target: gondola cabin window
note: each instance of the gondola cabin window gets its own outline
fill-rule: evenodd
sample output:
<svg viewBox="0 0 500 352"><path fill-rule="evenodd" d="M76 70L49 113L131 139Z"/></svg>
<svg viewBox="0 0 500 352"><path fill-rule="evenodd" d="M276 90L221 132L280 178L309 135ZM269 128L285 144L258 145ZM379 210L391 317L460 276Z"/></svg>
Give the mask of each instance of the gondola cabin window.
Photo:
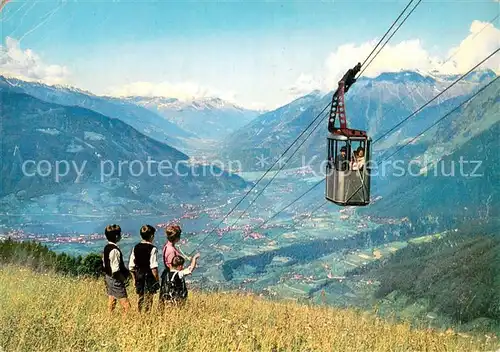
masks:
<svg viewBox="0 0 500 352"><path fill-rule="evenodd" d="M360 206L369 204L370 186L370 176L368 164L370 159L370 139L365 137L350 137L334 134L330 134L327 139L328 151L328 160L326 172L326 199L340 205L353 205Z"/></svg>

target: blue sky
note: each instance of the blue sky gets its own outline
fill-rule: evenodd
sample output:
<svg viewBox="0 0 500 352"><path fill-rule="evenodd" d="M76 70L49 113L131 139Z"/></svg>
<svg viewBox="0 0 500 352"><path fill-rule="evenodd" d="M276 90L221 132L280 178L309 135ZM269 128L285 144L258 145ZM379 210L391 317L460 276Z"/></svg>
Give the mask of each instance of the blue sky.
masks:
<svg viewBox="0 0 500 352"><path fill-rule="evenodd" d="M162 89L155 91L187 90L194 95L213 94L230 97L245 106L260 105L267 107L283 104L290 96L289 88L299 82L308 81L311 87L325 76L325 62L341 45L350 43L360 46L381 36L408 1L345 1L289 1L285 2L243 1L220 2L210 1L165 1L161 2L143 1L65 1L10 1L2 12L2 41L5 45L7 36L20 41L19 46L24 53L28 48L35 55L40 65L54 65L65 68L64 81L99 94L119 91L122 87L142 81L142 88L162 84ZM451 48L459 45L468 35L472 21L490 21L499 11L500 3L492 0L476 1L456 1L424 1L392 40L391 44L416 39L430 56L445 57ZM345 60L347 66L355 65L356 57L350 57Z"/></svg>

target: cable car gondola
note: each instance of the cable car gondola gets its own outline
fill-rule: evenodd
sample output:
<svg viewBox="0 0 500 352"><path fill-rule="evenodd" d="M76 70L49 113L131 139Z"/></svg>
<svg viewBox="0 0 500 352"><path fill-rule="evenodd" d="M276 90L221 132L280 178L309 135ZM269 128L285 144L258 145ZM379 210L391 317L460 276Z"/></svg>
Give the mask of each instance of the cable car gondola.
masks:
<svg viewBox="0 0 500 352"><path fill-rule="evenodd" d="M364 206L370 203L370 147L371 139L365 131L347 128L347 122L344 95L355 82L355 77L362 67L359 62L354 68L348 70L339 82L337 91L333 94L328 125L327 150L328 160L326 168L326 192L325 196L327 200L341 206ZM334 127L338 115L340 126Z"/></svg>

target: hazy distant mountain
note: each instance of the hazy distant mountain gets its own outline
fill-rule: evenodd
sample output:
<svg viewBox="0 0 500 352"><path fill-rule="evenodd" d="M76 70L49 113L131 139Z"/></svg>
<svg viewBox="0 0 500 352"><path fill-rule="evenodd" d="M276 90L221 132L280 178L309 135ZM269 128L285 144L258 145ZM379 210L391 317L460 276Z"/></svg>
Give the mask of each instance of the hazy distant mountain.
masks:
<svg viewBox="0 0 500 352"><path fill-rule="evenodd" d="M201 170L207 167L188 164L188 156L169 146L148 137L118 119L110 118L89 109L59 105L45 102L26 94L3 88L0 93L2 101L1 130L1 172L0 207L3 213L23 214L21 221L27 221L32 214L49 213L102 214L129 214L139 211L159 211L179 202L224 194L245 186L245 182L237 176L224 173L219 178ZM59 161L61 178L56 179L56 166ZM83 171L79 177L75 167ZM220 169L214 167L216 176ZM149 158L157 163L148 163Z"/></svg>
<svg viewBox="0 0 500 352"><path fill-rule="evenodd" d="M129 102L114 98L96 96L91 93L73 87L59 86L51 86L40 83L28 82L0 76L0 87L7 87L16 89L16 91L25 93L44 101L66 106L78 106L92 110L104 115L122 120L142 133L159 141L168 143L170 145L178 147L183 146L182 138L192 137L193 135L149 110Z"/></svg>
<svg viewBox="0 0 500 352"><path fill-rule="evenodd" d="M500 172L499 160L500 134L500 83L498 80L461 109L451 115L423 138L416 145L407 147L394 159L418 161L412 171L413 175L408 172L404 176L394 177L390 169L378 184L377 191L385 194L384 198L373 204L368 211L386 215L403 217L418 214L460 219L486 219L500 216L500 184L497 179ZM420 166L421 175L415 176Z"/></svg>
<svg viewBox="0 0 500 352"><path fill-rule="evenodd" d="M248 123L253 119L259 115L259 112L243 108L218 98L202 98L189 101L181 101L175 98L153 97L128 97L123 99L144 107L164 117L164 118L201 138L219 139L235 131Z"/></svg>
<svg viewBox="0 0 500 352"><path fill-rule="evenodd" d="M409 216L413 214L418 214L460 219L484 219L500 217L500 184L497 177L500 173L499 152L500 121L473 138L449 155L444 156L433 168L429 167L426 174L419 176L407 176L397 183L397 191L390 194L374 204L371 210L393 216ZM463 173L459 170L461 157L464 162L462 167Z"/></svg>
<svg viewBox="0 0 500 352"><path fill-rule="evenodd" d="M367 130L374 139L408 116L452 83L457 77L406 71L396 73L384 73L374 78L361 78L353 86L346 96L346 108L349 127ZM255 170L264 169L255 164L260 155L273 157L282 153L331 100L331 93L324 95L314 92L304 97L300 98L281 108L263 114L225 139L223 153L225 157L242 161L245 170ZM467 96L496 76L494 72L487 70L470 73L468 77L458 83L420 113L409 120L385 140L374 145L374 149L387 148L406 138L412 137L437 118L458 104ZM325 116L321 124L305 143L291 165L297 166L301 165L301 156L305 156L306 160L316 157L319 162L325 158L325 146L327 133L327 122Z"/></svg>

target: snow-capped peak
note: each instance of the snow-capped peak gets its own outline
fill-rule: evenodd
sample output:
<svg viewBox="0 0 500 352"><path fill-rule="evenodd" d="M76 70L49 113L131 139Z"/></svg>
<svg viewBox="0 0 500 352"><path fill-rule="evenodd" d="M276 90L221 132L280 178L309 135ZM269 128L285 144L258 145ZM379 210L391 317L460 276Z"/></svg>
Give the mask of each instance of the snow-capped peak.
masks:
<svg viewBox="0 0 500 352"><path fill-rule="evenodd" d="M37 87L46 89L50 89L52 91L64 93L69 93L67 92L82 94L89 96L94 96L96 95L88 91L70 85L64 84L57 84L51 85L38 81L34 81L22 80L12 76L2 74L1 76L2 80L11 86L28 86L36 88Z"/></svg>
<svg viewBox="0 0 500 352"><path fill-rule="evenodd" d="M490 80L498 76L493 70L487 68L485 69L480 68L473 71L463 78L464 81L470 82L477 83ZM443 73L437 70L430 71L430 73L434 78L446 81L452 81L456 80L461 77L464 73L450 74Z"/></svg>
<svg viewBox="0 0 500 352"><path fill-rule="evenodd" d="M73 86L60 84L59 84L52 86L52 87L58 90L60 90L67 91L86 95L91 96L96 96L96 95L89 91L78 88Z"/></svg>
<svg viewBox="0 0 500 352"><path fill-rule="evenodd" d="M146 106L150 106L154 105L160 109L185 110L183 109L202 110L247 110L242 107L217 97L212 97L196 98L184 100L180 100L176 98L162 97L150 97L134 96L132 97L125 97L124 99L139 105Z"/></svg>
<svg viewBox="0 0 500 352"><path fill-rule="evenodd" d="M434 78L427 73L425 73L419 70L414 71L406 70L402 70L398 72L387 72L379 74L377 77L373 78L373 81L381 82L384 81L401 82L430 83L434 83Z"/></svg>

